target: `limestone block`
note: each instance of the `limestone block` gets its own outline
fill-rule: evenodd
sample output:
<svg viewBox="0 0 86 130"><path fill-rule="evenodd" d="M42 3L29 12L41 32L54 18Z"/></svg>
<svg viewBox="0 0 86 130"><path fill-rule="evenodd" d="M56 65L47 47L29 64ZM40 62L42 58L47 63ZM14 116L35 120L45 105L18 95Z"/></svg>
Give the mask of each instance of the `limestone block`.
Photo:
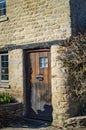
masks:
<svg viewBox="0 0 86 130"><path fill-rule="evenodd" d="M52 1L47 0L39 1L35 1L31 0L30 2L27 0L23 1L23 0L16 1L18 0L13 1L7 0L6 3L7 6L6 11L7 21L1 22L0 23L0 37L1 35L0 41L0 45L1 47L10 44L8 43L15 44L21 44L41 42L50 41L61 39L64 39L71 36L71 26L70 9L69 0L67 0L61 1L63 0L58 1L58 2L54 0ZM62 25L62 24L64 24L64 29ZM64 4L65 3L67 4Z"/></svg>
<svg viewBox="0 0 86 130"><path fill-rule="evenodd" d="M53 123L55 126L57 120L59 126L62 126L64 123L65 119L67 119L69 115L69 98L68 94L69 86L67 85L68 79L67 81L68 77L68 68L65 67L62 59L64 58L66 50L66 48L60 45L56 45L58 46L52 46L51 51L51 56L53 60L52 59L51 61L51 65L52 67L51 72L52 78L51 82L52 80L51 84L52 82L52 98L53 112L53 116L54 118ZM54 62L53 64L52 61Z"/></svg>
<svg viewBox="0 0 86 130"><path fill-rule="evenodd" d="M17 50L13 50L9 52L9 82L10 90L13 95L15 95L15 96L19 101L23 101L23 51L20 49L15 49Z"/></svg>

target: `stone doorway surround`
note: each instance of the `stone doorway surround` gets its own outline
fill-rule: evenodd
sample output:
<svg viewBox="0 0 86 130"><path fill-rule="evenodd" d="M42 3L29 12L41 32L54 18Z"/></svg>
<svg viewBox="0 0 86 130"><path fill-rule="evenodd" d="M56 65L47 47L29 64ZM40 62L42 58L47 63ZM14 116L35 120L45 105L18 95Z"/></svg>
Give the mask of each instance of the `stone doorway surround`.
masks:
<svg viewBox="0 0 86 130"><path fill-rule="evenodd" d="M77 106L75 106L75 103L71 103L70 105L69 98L72 98L68 96L68 92L69 86L67 85L68 73L68 68L64 67L62 60L61 61L59 57L64 57L64 54L67 48L60 45L51 45L51 50L50 48L51 54L51 80L52 98L52 105L53 109L52 116L53 119L52 124L56 126L61 126L65 123L63 122L70 117L71 117L77 113ZM24 63L24 54L23 49L15 49L8 52L9 54L9 88L2 88L2 90L0 91L6 92L11 94L15 97L16 97L18 101L23 103L23 115L27 114L26 113L26 94L25 73L25 67L23 61Z"/></svg>
<svg viewBox="0 0 86 130"><path fill-rule="evenodd" d="M56 46L52 46L51 49L51 72L52 76L51 79L52 83L51 81L52 85L52 98L53 114L53 125L63 126L65 120L69 117L68 113L69 105L68 100L67 87L69 86L66 86L67 78L68 77L67 70L68 69L63 66L63 62L60 59L60 57L64 56L64 53L66 48L62 46L57 45L59 46L54 45Z"/></svg>

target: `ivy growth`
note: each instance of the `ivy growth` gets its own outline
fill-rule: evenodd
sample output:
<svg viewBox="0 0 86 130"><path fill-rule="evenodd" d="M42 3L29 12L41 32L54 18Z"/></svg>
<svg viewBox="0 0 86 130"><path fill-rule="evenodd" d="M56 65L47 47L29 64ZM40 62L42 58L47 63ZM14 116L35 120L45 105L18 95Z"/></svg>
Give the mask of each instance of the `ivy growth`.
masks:
<svg viewBox="0 0 86 130"><path fill-rule="evenodd" d="M75 37L71 37L70 39L66 40L62 46L66 47L66 49L63 57L60 57L60 60L62 60L64 64L68 69L69 77L68 75L67 85L70 86L68 92L70 96L71 94L71 100L74 101L79 102L79 105L81 113L81 115L83 110L84 112L84 109L86 113L86 35L86 34L79 34L79 35Z"/></svg>

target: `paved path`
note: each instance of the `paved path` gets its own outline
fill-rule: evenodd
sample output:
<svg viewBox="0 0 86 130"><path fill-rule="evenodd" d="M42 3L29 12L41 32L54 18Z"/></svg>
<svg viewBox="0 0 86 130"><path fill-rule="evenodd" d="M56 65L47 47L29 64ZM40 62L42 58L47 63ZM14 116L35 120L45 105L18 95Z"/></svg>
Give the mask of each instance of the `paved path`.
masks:
<svg viewBox="0 0 86 130"><path fill-rule="evenodd" d="M1 129L0 130L56 130L58 129L50 125L52 124L49 122L42 121L38 120L33 120L25 118L21 119L17 119L13 121L8 124L5 125L8 127ZM61 130L60 128L59 130Z"/></svg>
<svg viewBox="0 0 86 130"><path fill-rule="evenodd" d="M46 129L48 128L39 128L35 129L31 128L13 128L7 127L9 128L0 129L3 130L59 130L58 128L56 129L52 128ZM69 130L86 130L86 128L82 128L80 129L66 129Z"/></svg>
<svg viewBox="0 0 86 130"><path fill-rule="evenodd" d="M58 127L50 126L52 125L48 122L35 120L21 119L17 119L14 121L9 123L8 127L4 128L1 128L0 130L65 130L65 129L63 129ZM69 129L70 128L66 129L66 130L86 130L86 128L81 128L75 129L73 128Z"/></svg>
<svg viewBox="0 0 86 130"><path fill-rule="evenodd" d="M43 128L44 127L40 128L19 128L7 127L9 128L0 129L3 130L60 130L62 129L58 129L53 127Z"/></svg>

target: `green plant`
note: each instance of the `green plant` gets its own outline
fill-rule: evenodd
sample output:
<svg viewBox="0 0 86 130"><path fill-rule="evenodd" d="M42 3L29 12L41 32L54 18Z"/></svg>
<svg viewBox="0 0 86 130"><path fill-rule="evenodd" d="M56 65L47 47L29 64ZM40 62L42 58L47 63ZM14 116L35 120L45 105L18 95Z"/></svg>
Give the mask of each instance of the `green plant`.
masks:
<svg viewBox="0 0 86 130"><path fill-rule="evenodd" d="M0 95L0 104L4 104L11 103L17 102L16 101L12 96L7 93L3 93L1 94Z"/></svg>

